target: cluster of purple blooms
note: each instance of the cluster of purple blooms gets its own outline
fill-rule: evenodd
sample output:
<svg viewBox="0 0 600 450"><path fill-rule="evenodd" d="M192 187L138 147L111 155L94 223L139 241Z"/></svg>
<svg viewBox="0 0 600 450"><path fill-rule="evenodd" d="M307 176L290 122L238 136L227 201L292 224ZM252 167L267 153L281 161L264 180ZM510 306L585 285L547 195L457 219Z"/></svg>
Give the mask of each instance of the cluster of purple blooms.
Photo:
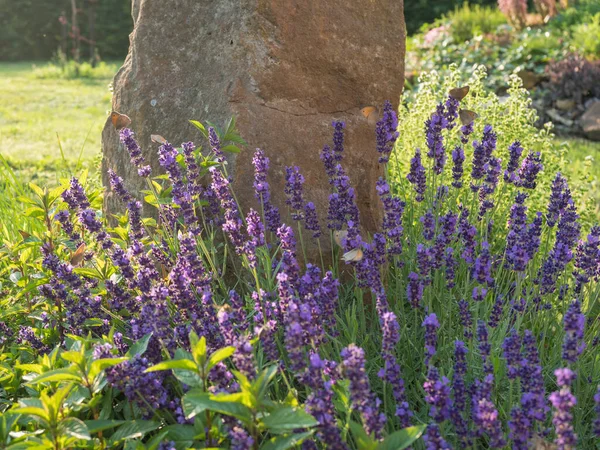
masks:
<svg viewBox="0 0 600 450"><path fill-rule="evenodd" d="M97 243L92 250L114 266L115 275L101 286L60 258L62 252L48 245L43 248L43 266L50 276L39 292L61 309L56 321L67 333L100 337L110 331L111 317L120 314L129 340L149 339L146 352L106 370L107 382L148 417L156 410L166 409L180 424L185 422L170 372L145 372L148 367L174 355L178 348L189 349L190 331L206 338L210 352L227 345L236 348L230 363L218 363L208 375L211 392L236 392L233 368L253 381L259 371L258 353L294 378L306 393L304 407L318 422L313 438L303 448L318 448L316 441L334 449L347 449L337 422L336 382L348 379L349 401L368 435L381 440L387 427L413 425L417 410L429 415L424 439L428 449L447 449L450 434L464 447L479 441L492 448L528 449L535 434L548 422L552 404L555 442L562 449L576 446L572 409L577 401L573 393L574 367L585 352L586 321L581 309L587 285L600 277L600 227L594 227L583 241L579 217L566 180L559 173L554 181L547 211L528 214L526 190L535 190L542 167L539 153L525 151L518 140L509 146L507 167L496 154L498 138L492 126L484 125L481 139L472 142L471 172L465 175L466 147L475 129L473 122L455 131L460 102L449 96L425 123L427 154L416 149L407 178L414 192L403 190L381 178L375 187L384 210L381 231L364 238L356 193L342 164L344 152L344 122L333 122L333 141L320 154L331 187L326 227L343 237L334 254L360 250L361 256L347 262L356 274L357 286L370 292L380 332L379 384L371 383L365 350L352 343L341 350L339 365L324 349L337 346L340 284L332 272L298 259L297 252L303 226L320 245L322 236L315 203L306 200L305 180L298 166L286 167L284 192L289 212L298 229L286 225L272 199L268 180L269 158L258 148L254 154L254 192L258 205L243 215L235 197L217 130L208 128L208 142L216 163L209 171L210 185L202 186L193 142L183 143L181 152L167 142L158 148L158 162L170 182L172 204L159 204L157 216L167 232L156 240L143 225L141 202L128 192L122 179L113 171L109 172L111 188L127 210L128 224L125 246L111 237L76 178L61 196L69 208L54 215L73 247L91 236ZM569 304L564 313L562 358L566 367L555 371L559 390L547 397L536 337L520 320L530 312L536 312L542 297L545 302ZM421 324L424 371L423 398L413 399L403 378L399 349L405 348L404 331L418 332L407 323L412 316ZM228 260L215 264L202 238L218 225L251 275L238 275L240 290L224 290L223 271L229 271ZM375 131L380 164L388 163L398 136L398 117L388 101ZM507 216L505 244L498 239L491 218L500 201L499 182L515 196ZM147 178L151 172L130 129L123 129L120 137L140 175ZM459 320L464 340L455 340L453 369L440 364L446 354L440 334ZM232 448L253 448L256 439L235 420L224 420ZM499 364L516 392L505 411L494 391ZM115 334L113 342L94 346L94 359L109 358L124 354L127 345ZM21 327L16 341L42 353L50 350L31 327ZM445 140L453 131L461 142L452 150L451 187L443 185L447 154ZM383 383L393 399L395 418L386 418L381 399L372 388ZM546 259L539 255L543 233L556 227L556 234ZM509 325L501 350L492 347L504 317ZM406 292L406 309L398 296L388 299L390 272L397 277L393 292ZM13 330L0 321L0 346L12 338ZM474 208L455 202L464 184ZM480 360L483 370L470 375L467 361ZM600 389L595 399L598 416L594 432L600 435ZM567 267L572 261L574 285L567 284ZM100 327L86 327L90 319L100 320ZM410 218L406 218L407 203L411 205ZM408 226L419 232L407 235Z"/></svg>

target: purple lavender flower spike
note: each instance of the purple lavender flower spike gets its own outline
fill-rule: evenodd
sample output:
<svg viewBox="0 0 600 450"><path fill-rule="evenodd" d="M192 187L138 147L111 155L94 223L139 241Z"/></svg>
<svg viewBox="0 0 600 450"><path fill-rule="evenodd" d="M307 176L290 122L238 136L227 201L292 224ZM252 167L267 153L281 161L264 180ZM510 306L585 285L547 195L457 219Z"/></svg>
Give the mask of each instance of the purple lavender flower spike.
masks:
<svg viewBox="0 0 600 450"><path fill-rule="evenodd" d="M600 226L594 225L587 237L587 241L582 240L578 241L575 253L575 269L574 274L576 278L576 293L581 292L582 286L587 283L592 279L598 279L600 276Z"/></svg>
<svg viewBox="0 0 600 450"><path fill-rule="evenodd" d="M464 329L464 335L465 339L471 339L473 336L472 330L471 332L473 322L472 321L472 316L470 311L468 302L464 299L462 299L458 302L461 325L462 325Z"/></svg>
<svg viewBox="0 0 600 450"><path fill-rule="evenodd" d="M407 298L410 304L414 308L419 308L421 300L423 296L424 285L420 278L418 274L414 272L410 272L408 276L407 293Z"/></svg>
<svg viewBox="0 0 600 450"><path fill-rule="evenodd" d="M426 190L426 173L421 161L421 153L419 149L416 149L415 155L411 160L410 171L407 176L407 180L413 185L416 195L415 200L419 202L423 201L425 197L424 195Z"/></svg>
<svg viewBox="0 0 600 450"><path fill-rule="evenodd" d="M440 433L438 425L434 423L427 425L427 431L423 438L426 444L426 450L451 450L452 448L443 438Z"/></svg>
<svg viewBox="0 0 600 450"><path fill-rule="evenodd" d="M512 380L516 379L519 375L521 360L521 342L518 334L515 329L512 329L509 335L505 339L502 345L504 357L507 363L508 369L508 378Z"/></svg>
<svg viewBox="0 0 600 450"><path fill-rule="evenodd" d="M369 381L365 371L365 357L363 349L352 344L342 350L340 354L343 360L342 367L342 375L350 381L350 396L353 408L360 413L365 429L368 434L372 434L378 439L381 435L386 419L385 414L379 413L379 407L381 400L374 395L371 390L369 385Z"/></svg>
<svg viewBox="0 0 600 450"><path fill-rule="evenodd" d="M332 125L334 129L333 140L333 156L335 161L339 163L343 158L343 154L344 146L343 148L344 140L344 136L345 122L341 121L333 121Z"/></svg>
<svg viewBox="0 0 600 450"><path fill-rule="evenodd" d="M245 245L245 253L247 257L251 268L256 268L257 259L256 254L256 248L265 245L264 227L260 216L257 212L250 208L250 209L246 217L246 221L247 231L249 238Z"/></svg>
<svg viewBox="0 0 600 450"><path fill-rule="evenodd" d="M491 347L488 340L488 331L484 322L479 319L477 326L477 339L479 343L479 349L483 362L484 369L485 373L490 374L493 372L493 367L489 360L490 357Z"/></svg>
<svg viewBox="0 0 600 450"><path fill-rule="evenodd" d="M212 188L220 202L222 208L225 212L225 221L222 226L224 232L228 235L238 254L242 253L244 249L244 238L242 232L242 222L237 204L230 190L230 181L224 177L220 170L211 167L212 183Z"/></svg>
<svg viewBox="0 0 600 450"><path fill-rule="evenodd" d="M450 418L455 428L457 434L463 443L469 444L470 439L468 435L468 426L463 414L465 412L467 399L467 390L465 381L465 377L467 370L466 356L468 351L463 341L456 340L455 343L455 354L454 373L452 381L452 385L453 401L450 414Z"/></svg>
<svg viewBox="0 0 600 450"><path fill-rule="evenodd" d="M434 236L435 232L436 224L435 217L432 211L429 210L419 219L423 226L423 237L427 240L432 240Z"/></svg>
<svg viewBox="0 0 600 450"><path fill-rule="evenodd" d="M428 366L432 358L436 353L437 335L437 331L440 326L439 322L435 313L430 313L423 321L422 325L425 329L425 365Z"/></svg>
<svg viewBox="0 0 600 450"><path fill-rule="evenodd" d="M575 363L587 345L584 343L585 317L583 313L581 313L581 306L579 300L574 300L570 305L564 317L564 326L565 334L562 357L565 362L570 363Z"/></svg>
<svg viewBox="0 0 600 450"><path fill-rule="evenodd" d="M395 353L395 349L400 339L399 330L400 328L394 313L390 312L385 312L381 317L380 321L382 329L382 353L384 362L384 366L379 371L378 376L391 385L394 398L396 402L396 416L400 417L401 426L406 427L410 426L410 419L412 415L405 394L404 382L401 376L400 369Z"/></svg>
<svg viewBox="0 0 600 450"><path fill-rule="evenodd" d="M292 219L298 221L302 220L304 217L303 208L304 210L303 187L305 180L298 167L294 166L295 167L286 167L286 184L284 190L287 197L286 204L289 205L292 210Z"/></svg>
<svg viewBox="0 0 600 450"><path fill-rule="evenodd" d="M388 245L387 250L388 255L393 256L399 256L402 252L403 248L403 244L402 240L403 236L402 216L406 204L396 197L391 195L388 183L382 177L377 181L376 188L377 192L383 204L384 210L384 215L382 229L386 236Z"/></svg>
<svg viewBox="0 0 600 450"><path fill-rule="evenodd" d="M465 154L463 148L460 146L456 146L452 153L453 166L452 171L452 175L453 179L452 186L458 189L462 187L463 183L462 179L464 171L463 166L465 159Z"/></svg>
<svg viewBox="0 0 600 450"><path fill-rule="evenodd" d="M398 128L398 121L397 116L390 102L385 100L382 117L377 123L376 128L376 136L377 150L380 155L379 159L379 163L383 164L388 162L396 140L398 137L397 126Z"/></svg>
<svg viewBox="0 0 600 450"><path fill-rule="evenodd" d="M474 122L471 122L470 124L462 126L460 132L461 130L461 142L464 146L468 143L469 137L473 132L474 126Z"/></svg>
<svg viewBox="0 0 600 450"><path fill-rule="evenodd" d="M487 325L491 328L496 328L498 325L502 316L504 305L504 299L502 295L498 295L490 313L490 317Z"/></svg>
<svg viewBox="0 0 600 450"><path fill-rule="evenodd" d="M528 189L535 189L537 184L536 179L537 175L543 168L541 161L541 157L539 152L534 152L530 151L527 156L523 159L517 175L518 179L518 186Z"/></svg>
<svg viewBox="0 0 600 450"><path fill-rule="evenodd" d="M212 127L208 127L208 137L210 146L217 159L218 163L223 163L225 160L225 156L221 148L221 144L218 136L215 129Z"/></svg>
<svg viewBox="0 0 600 450"><path fill-rule="evenodd" d="M312 232L312 238L318 239L321 235L321 229L319 224L318 217L315 206L313 202L308 202L304 207L305 225L305 229Z"/></svg>
<svg viewBox="0 0 600 450"><path fill-rule="evenodd" d="M567 450L576 448L577 440L577 436L574 432L572 410L577 402L575 396L571 393L570 386L576 375L568 368L557 369L555 373L560 390L550 394L549 399L554 409L553 422L555 428L556 436L555 442L560 450Z"/></svg>
<svg viewBox="0 0 600 450"><path fill-rule="evenodd" d="M423 386L425 393L425 400L430 406L429 414L438 424L450 418L450 412L452 404L450 395L451 391L449 386L450 382L446 377L442 376L441 379L436 367L430 365L428 372L427 379L424 383Z"/></svg>
<svg viewBox="0 0 600 450"><path fill-rule="evenodd" d="M531 422L535 421L544 422L549 409L546 403L544 383L542 374L542 370L537 349L535 338L530 330L525 330L523 340L524 356L521 365L521 374L520 372L522 392L521 405L526 418Z"/></svg>
<svg viewBox="0 0 600 450"><path fill-rule="evenodd" d="M267 228L272 232L276 232L281 225L280 215L278 210L275 206L271 204L270 197L270 192L269 185L267 181L267 174L269 167L269 158L265 156L264 152L257 148L253 158L253 164L255 169L254 182L255 196L259 201L262 207L265 218Z"/></svg>
<svg viewBox="0 0 600 450"><path fill-rule="evenodd" d="M448 121L445 114L445 109L443 103L437 105L436 111L425 123L425 129L427 145L429 150L427 154L428 157L433 159L434 161L433 169L436 174L441 174L445 165L447 156L446 155L443 141L442 130L448 128Z"/></svg>
<svg viewBox="0 0 600 450"><path fill-rule="evenodd" d="M514 141L509 147L509 161L507 165L506 169L504 173L504 178L505 182L510 183L516 184L518 180L517 176L515 173L519 166L520 159L523 151L523 147L519 141Z"/></svg>
<svg viewBox="0 0 600 450"><path fill-rule="evenodd" d="M142 177L148 177L151 173L151 167L147 165L143 156L142 151L134 137L134 133L128 128L125 128L120 131L120 140L125 146L130 155L131 161L138 169L138 174Z"/></svg>
<svg viewBox="0 0 600 450"><path fill-rule="evenodd" d="M505 448L506 442L503 436L502 424L499 418L499 413L495 406L490 400L483 398L478 403L475 415L475 421L477 425L481 427L481 431L485 431L489 437L489 448Z"/></svg>
<svg viewBox="0 0 600 450"><path fill-rule="evenodd" d="M548 208L548 212L546 217L548 226L553 227L558 222L559 218L563 211L567 206L568 201L570 198L570 194L567 181L560 172L558 172L551 186L551 193Z"/></svg>

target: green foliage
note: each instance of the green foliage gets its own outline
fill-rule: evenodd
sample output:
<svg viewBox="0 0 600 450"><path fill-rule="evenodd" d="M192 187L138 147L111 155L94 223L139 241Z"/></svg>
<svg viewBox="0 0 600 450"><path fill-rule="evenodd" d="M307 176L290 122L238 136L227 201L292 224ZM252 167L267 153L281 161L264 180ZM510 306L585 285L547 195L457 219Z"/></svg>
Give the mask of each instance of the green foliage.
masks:
<svg viewBox="0 0 600 450"><path fill-rule="evenodd" d="M586 56L596 58L600 55L600 39L598 38L600 35L600 12L591 18L589 22L579 24L573 27L572 34L572 44L577 51Z"/></svg>
<svg viewBox="0 0 600 450"><path fill-rule="evenodd" d="M423 24L432 22L446 13L450 12L455 8L464 3L464 0L413 0L404 2L404 15L408 34L412 34L418 31ZM470 4L485 5L495 5L497 0L475 0Z"/></svg>
<svg viewBox="0 0 600 450"><path fill-rule="evenodd" d="M454 11L444 16L440 21L442 23L448 23L451 36L455 42L463 42L479 35L492 33L496 31L500 25L506 24L506 20L502 13L495 7L483 7L479 5L470 5L466 2L460 7L456 7Z"/></svg>
<svg viewBox="0 0 600 450"><path fill-rule="evenodd" d="M117 65L113 63L109 64L100 61L94 68L89 62L77 63L72 60L59 63L50 63L38 67L33 65L32 76L39 79L75 79L82 78L106 80L112 78L118 69Z"/></svg>
<svg viewBox="0 0 600 450"><path fill-rule="evenodd" d="M399 138L396 143L395 158L391 158L391 181L400 183L401 189L407 189L407 183L403 175L408 172L409 160L413 156L415 148L426 148L422 125L445 95L451 88L464 85L470 85L470 93L460 106L474 111L480 116L475 122L475 136L480 135L485 124L492 124L498 135L498 154L502 161L508 161L508 146L518 139L525 149L542 152L545 173L549 174L541 179L542 186L531 194L532 208L540 211L545 209L547 202L547 195L553 174L568 167L566 158L567 148L553 145L552 127L550 123L540 130L536 128L537 114L531 107L531 101L528 91L522 88L521 79L515 75L509 76L508 98L502 101L496 94L485 88L487 73L484 66L477 66L472 73L461 71L456 65L452 65L442 74L435 71L422 74L416 96L402 106L399 113ZM582 218L589 224L598 219L590 208L595 194L584 186L590 185L584 180L578 177L572 190L579 203L586 206L581 209ZM451 148L458 144L459 135L456 134L450 137L446 147ZM509 196L503 200L505 204L499 208L507 213L513 199ZM590 171L572 173L583 178L594 176ZM406 97L410 98L411 94L407 92Z"/></svg>
<svg viewBox="0 0 600 450"><path fill-rule="evenodd" d="M48 60L55 54L61 44L61 26L58 19L64 12L70 21L71 0L0 0L0 60ZM103 0L97 3L95 29L98 55L104 59L123 59L127 52L129 43L128 36L132 29L131 0ZM79 15L79 25L85 37L88 31L87 1L77 0L78 4L83 13ZM90 59L95 55L90 55L88 46L82 42L82 60Z"/></svg>

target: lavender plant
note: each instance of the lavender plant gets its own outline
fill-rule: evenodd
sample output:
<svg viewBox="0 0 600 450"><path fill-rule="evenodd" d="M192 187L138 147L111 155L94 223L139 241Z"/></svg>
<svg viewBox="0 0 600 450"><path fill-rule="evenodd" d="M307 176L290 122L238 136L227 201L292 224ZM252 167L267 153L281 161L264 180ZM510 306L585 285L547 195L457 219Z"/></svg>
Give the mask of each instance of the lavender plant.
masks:
<svg viewBox="0 0 600 450"><path fill-rule="evenodd" d="M156 208L155 218L141 218L141 201L113 171L108 178L127 212L109 227L98 209L97 195L87 195L84 181L73 178L54 191L37 191L31 207L45 231L25 238L16 251L25 261L0 318L0 347L2 351L0 439L9 448L182 448L215 447L238 449L367 449L528 448L541 440L565 448L589 448L598 437L600 372L595 368L598 357L600 274L599 228L581 220L582 213L575 187L553 169L559 161L543 153L549 146L545 134L514 136L521 128L510 124L530 116L516 84L508 103L514 116L505 119L502 106L476 83L463 105L447 94L429 108L438 95L433 89L398 117L388 103L374 134L387 177L374 185L384 211L381 228L371 235L361 232L359 207L344 164L344 122L332 122L332 142L324 146L320 156L331 185L327 217L319 217L299 167L286 168L287 215L272 202L268 180L269 159L261 149L254 153L256 204L244 211L238 203L227 171L226 154L242 142L231 122L224 130L194 122L208 143L204 153L189 141L178 148L167 142L157 149L164 175L152 174L130 128L120 131L123 144L148 186L143 199ZM474 125L457 126L459 107L475 105L472 95L491 103ZM304 247L311 238L322 256L308 261ZM328 264L322 249L331 249L335 260ZM425 113L418 132L408 128Z"/></svg>

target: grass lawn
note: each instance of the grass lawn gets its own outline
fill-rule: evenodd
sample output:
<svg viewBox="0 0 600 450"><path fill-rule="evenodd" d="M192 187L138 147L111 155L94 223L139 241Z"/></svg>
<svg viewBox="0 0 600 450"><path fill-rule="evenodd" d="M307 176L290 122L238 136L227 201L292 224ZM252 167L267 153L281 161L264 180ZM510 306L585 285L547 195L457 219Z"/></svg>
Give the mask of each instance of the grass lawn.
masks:
<svg viewBox="0 0 600 450"><path fill-rule="evenodd" d="M113 79L105 74L103 78L87 79L39 79L32 75L32 63L0 63L0 154L11 161L34 165L63 159L57 139L60 139L65 158L72 161L81 157L85 160L90 160L100 152L101 131L111 106L111 93L108 86ZM118 68L116 64L112 64L114 71Z"/></svg>

